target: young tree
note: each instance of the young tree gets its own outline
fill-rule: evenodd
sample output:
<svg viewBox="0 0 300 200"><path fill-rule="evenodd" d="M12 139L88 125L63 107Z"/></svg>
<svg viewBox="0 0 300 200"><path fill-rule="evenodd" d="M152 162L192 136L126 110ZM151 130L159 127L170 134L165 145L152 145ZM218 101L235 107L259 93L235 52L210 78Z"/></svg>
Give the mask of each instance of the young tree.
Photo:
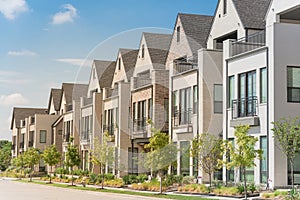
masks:
<svg viewBox="0 0 300 200"><path fill-rule="evenodd" d="M293 189L294 187L294 160L295 156L299 153L300 149L300 124L299 117L294 117L296 118L284 118L276 122L272 122L274 126L272 130L274 134L274 137L278 145L278 146L284 154L285 154L290 165L291 175L291 181Z"/></svg>
<svg viewBox="0 0 300 200"><path fill-rule="evenodd" d="M149 140L149 144L145 145L145 148L150 150L149 152L145 154L143 162L144 167L155 172L157 172L160 178L160 194L162 194L162 182L164 173L172 163L176 160L177 156L177 148L175 144L171 143L170 142L170 136L165 133L160 132L160 131L153 128L151 130L153 134L152 135L152 136Z"/></svg>
<svg viewBox="0 0 300 200"><path fill-rule="evenodd" d="M24 170L25 164L24 158L24 154L19 154L21 155L17 155L19 156L12 159L12 165L16 167L19 167L20 168L21 176L22 176Z"/></svg>
<svg viewBox="0 0 300 200"><path fill-rule="evenodd" d="M25 150L23 157L24 155L24 160L25 166L29 167L30 169L29 176L30 174L30 183L32 180L32 174L34 171L34 165L38 164L40 159L40 151L38 149L34 148L29 148L26 152Z"/></svg>
<svg viewBox="0 0 300 200"><path fill-rule="evenodd" d="M68 145L66 153L66 156L65 165L70 168L72 177L72 186L74 186L73 171L74 166L79 166L81 161L79 152L78 147L72 144L72 138L71 141Z"/></svg>
<svg viewBox="0 0 300 200"><path fill-rule="evenodd" d="M260 149L255 149L255 145L258 140L258 139L247 134L250 128L250 126L248 125L241 125L243 126L239 126L235 127L235 145L233 146L231 142L225 141L222 148L225 155L230 157L230 159L227 159L220 161L229 169L233 167L237 169L240 169L244 180L245 199L247 199L247 188L246 169L249 168L254 167L255 165L254 159L257 158L261 159L262 157L262 150Z"/></svg>
<svg viewBox="0 0 300 200"><path fill-rule="evenodd" d="M11 151L12 143L7 141L0 141L0 170L4 171L5 170L8 168L11 162Z"/></svg>
<svg viewBox="0 0 300 200"><path fill-rule="evenodd" d="M43 158L45 163L49 165L50 169L48 172L50 175L50 183L52 183L51 180L52 177L51 174L53 171L52 172L52 167L59 163L61 158L61 156L59 152L58 153L56 146L54 145L50 145L52 146L47 147L44 151L42 155Z"/></svg>
<svg viewBox="0 0 300 200"><path fill-rule="evenodd" d="M101 189L105 188L104 187L104 182L105 166L112 166L112 165L114 161L114 147L108 145L109 137L108 133L106 131L103 135L102 139L102 143L99 138L95 138L94 141L94 147L92 153L92 162L100 167L100 171L102 178Z"/></svg>
<svg viewBox="0 0 300 200"><path fill-rule="evenodd" d="M199 136L195 137L192 141L192 147L191 154L192 152L192 157L197 159L198 161L198 168L202 168L203 172L204 172L209 175L209 180L210 186L211 188L211 179L214 172L218 169L219 169L218 165L218 161L222 158L220 153L221 153L220 149L222 141L222 140L211 134L202 134Z"/></svg>

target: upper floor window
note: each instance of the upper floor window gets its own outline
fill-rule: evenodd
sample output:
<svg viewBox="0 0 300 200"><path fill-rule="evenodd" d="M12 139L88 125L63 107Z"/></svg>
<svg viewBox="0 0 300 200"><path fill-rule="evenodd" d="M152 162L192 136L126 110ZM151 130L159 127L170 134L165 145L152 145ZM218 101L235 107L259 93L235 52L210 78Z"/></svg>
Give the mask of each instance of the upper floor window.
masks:
<svg viewBox="0 0 300 200"><path fill-rule="evenodd" d="M229 79L228 83L229 85L229 89L228 93L229 91L228 99L229 103L228 104L229 107L232 107L232 101L234 100L235 92L235 78L234 76L230 76Z"/></svg>
<svg viewBox="0 0 300 200"><path fill-rule="evenodd" d="M266 103L267 101L267 69L265 68L261 68L260 71L260 103Z"/></svg>
<svg viewBox="0 0 300 200"><path fill-rule="evenodd" d="M121 70L121 59L119 57L118 62L118 70Z"/></svg>
<svg viewBox="0 0 300 200"><path fill-rule="evenodd" d="M93 70L93 79L96 79L96 71L94 67Z"/></svg>
<svg viewBox="0 0 300 200"><path fill-rule="evenodd" d="M198 112L198 86L196 85L194 86L193 87L193 114L197 114Z"/></svg>
<svg viewBox="0 0 300 200"><path fill-rule="evenodd" d="M227 13L227 0L223 0L223 14L226 15Z"/></svg>
<svg viewBox="0 0 300 200"><path fill-rule="evenodd" d="M178 26L176 30L177 34L177 42L180 42L180 26Z"/></svg>
<svg viewBox="0 0 300 200"><path fill-rule="evenodd" d="M214 84L214 113L220 114L223 113L223 86L220 84Z"/></svg>
<svg viewBox="0 0 300 200"><path fill-rule="evenodd" d="M288 66L287 69L287 101L289 102L300 103L300 67L294 67Z"/></svg>
<svg viewBox="0 0 300 200"><path fill-rule="evenodd" d="M144 58L145 54L144 56L145 52L144 43L142 46L141 53L141 57Z"/></svg>
<svg viewBox="0 0 300 200"><path fill-rule="evenodd" d="M46 143L47 131L45 130L40 130L40 143Z"/></svg>

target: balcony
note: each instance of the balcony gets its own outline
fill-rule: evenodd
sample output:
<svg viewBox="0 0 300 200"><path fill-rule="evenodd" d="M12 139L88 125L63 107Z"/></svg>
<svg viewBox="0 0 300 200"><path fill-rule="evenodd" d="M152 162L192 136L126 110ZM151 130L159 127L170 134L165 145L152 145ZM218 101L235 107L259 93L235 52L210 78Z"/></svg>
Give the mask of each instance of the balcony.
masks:
<svg viewBox="0 0 300 200"><path fill-rule="evenodd" d="M83 143L89 143L90 141L90 133L89 132L91 131L82 131L80 137L80 142Z"/></svg>
<svg viewBox="0 0 300 200"><path fill-rule="evenodd" d="M83 97L83 106L85 106L92 105L93 101L93 98L92 97L88 98L87 97Z"/></svg>
<svg viewBox="0 0 300 200"><path fill-rule="evenodd" d="M181 110L173 109L175 110L173 116L173 126L176 127L177 127L185 125L189 125L191 124L192 110L190 107L189 109L185 110Z"/></svg>
<svg viewBox="0 0 300 200"><path fill-rule="evenodd" d="M175 75L180 74L190 70L198 68L198 65L196 63L185 61L176 61L174 62L174 66L173 75Z"/></svg>
<svg viewBox="0 0 300 200"><path fill-rule="evenodd" d="M133 122L133 138L147 138L147 127L146 118L144 117L145 118L135 119Z"/></svg>
<svg viewBox="0 0 300 200"><path fill-rule="evenodd" d="M118 87L114 86L116 87L113 89L111 89L107 90L107 93L106 98L110 98L113 97L118 96Z"/></svg>
<svg viewBox="0 0 300 200"><path fill-rule="evenodd" d="M114 124L109 124L107 125L103 125L103 131L107 133L108 135L108 141L110 142L114 142L115 140L115 133L114 133L116 125Z"/></svg>
<svg viewBox="0 0 300 200"><path fill-rule="evenodd" d="M258 101L257 96L253 96L253 97L242 98L238 99L232 101L232 108L231 106L232 112L232 119L230 122L230 126L233 127L237 126L238 125L244 125L246 124L250 125L255 126L259 125L258 110Z"/></svg>
<svg viewBox="0 0 300 200"><path fill-rule="evenodd" d="M248 36L249 37L242 38L234 42L232 42L232 55L230 56L233 56L248 52L261 47L265 46L266 37L265 36L265 31L262 31L258 32Z"/></svg>
<svg viewBox="0 0 300 200"><path fill-rule="evenodd" d="M69 133L67 133L63 135L64 142L66 142L66 143L70 142L70 135L72 134Z"/></svg>
<svg viewBox="0 0 300 200"><path fill-rule="evenodd" d="M145 86L153 84L152 83L152 79L150 78L144 78L140 77L138 78L137 78L135 86L135 88L140 88Z"/></svg>

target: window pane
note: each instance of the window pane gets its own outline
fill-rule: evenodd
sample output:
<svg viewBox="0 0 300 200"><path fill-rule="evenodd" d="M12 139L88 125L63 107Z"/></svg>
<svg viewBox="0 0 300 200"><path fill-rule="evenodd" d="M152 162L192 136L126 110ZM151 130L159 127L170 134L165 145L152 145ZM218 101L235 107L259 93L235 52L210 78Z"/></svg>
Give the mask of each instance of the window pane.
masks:
<svg viewBox="0 0 300 200"><path fill-rule="evenodd" d="M288 102L300 102L300 68L298 67L288 67L287 70L287 83L288 87L287 90L287 94Z"/></svg>
<svg viewBox="0 0 300 200"><path fill-rule="evenodd" d="M262 103L266 103L267 101L267 72L266 68L262 68L260 71L260 102Z"/></svg>
<svg viewBox="0 0 300 200"><path fill-rule="evenodd" d="M184 142L180 142L180 148L181 152L180 159L180 166L181 170L180 170L182 175L189 175L190 158L190 154L189 150L190 144L188 141L182 141Z"/></svg>
<svg viewBox="0 0 300 200"><path fill-rule="evenodd" d="M40 133L40 143L46 143L46 130L41 130Z"/></svg>
<svg viewBox="0 0 300 200"><path fill-rule="evenodd" d="M214 87L214 113L222 113L223 107L223 86L219 84L215 84Z"/></svg>
<svg viewBox="0 0 300 200"><path fill-rule="evenodd" d="M260 182L263 183L267 183L267 153L268 155L267 148L267 138L266 136L262 136L260 139L260 147L263 151L262 158L260 166L260 175L261 173Z"/></svg>
<svg viewBox="0 0 300 200"><path fill-rule="evenodd" d="M228 104L231 108L232 106L232 101L234 100L235 92L234 85L235 87L235 78L236 77L232 76L230 77L229 78L229 104Z"/></svg>
<svg viewBox="0 0 300 200"><path fill-rule="evenodd" d="M193 114L197 114L198 112L198 88L196 84L193 88Z"/></svg>

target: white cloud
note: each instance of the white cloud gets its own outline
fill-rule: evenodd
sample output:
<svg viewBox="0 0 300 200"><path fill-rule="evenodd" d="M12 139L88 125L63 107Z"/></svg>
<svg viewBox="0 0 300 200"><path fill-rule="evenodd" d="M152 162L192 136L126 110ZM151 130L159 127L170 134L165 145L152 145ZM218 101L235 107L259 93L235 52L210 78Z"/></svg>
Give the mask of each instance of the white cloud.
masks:
<svg viewBox="0 0 300 200"><path fill-rule="evenodd" d="M13 93L15 94L5 95L1 95L0 98L0 105L8 106L12 106L12 105L16 106L28 104L28 100L25 97L24 98L22 94L18 93Z"/></svg>
<svg viewBox="0 0 300 200"><path fill-rule="evenodd" d="M83 59L69 58L63 58L61 59L56 59L55 61L61 62L69 64L76 66L89 67L91 67L92 63L92 61L87 59Z"/></svg>
<svg viewBox="0 0 300 200"><path fill-rule="evenodd" d="M34 52L29 50L22 50L20 51L9 51L7 54L10 56L35 56L38 54Z"/></svg>
<svg viewBox="0 0 300 200"><path fill-rule="evenodd" d="M20 13L27 12L29 9L27 4L25 0L0 0L0 11L4 16L6 18L10 20L14 20Z"/></svg>
<svg viewBox="0 0 300 200"><path fill-rule="evenodd" d="M61 24L69 22L73 22L75 17L77 16L77 9L73 6L70 4L65 4L61 6L63 10L55 14L54 15L52 18L52 24L58 25L56 24Z"/></svg>

